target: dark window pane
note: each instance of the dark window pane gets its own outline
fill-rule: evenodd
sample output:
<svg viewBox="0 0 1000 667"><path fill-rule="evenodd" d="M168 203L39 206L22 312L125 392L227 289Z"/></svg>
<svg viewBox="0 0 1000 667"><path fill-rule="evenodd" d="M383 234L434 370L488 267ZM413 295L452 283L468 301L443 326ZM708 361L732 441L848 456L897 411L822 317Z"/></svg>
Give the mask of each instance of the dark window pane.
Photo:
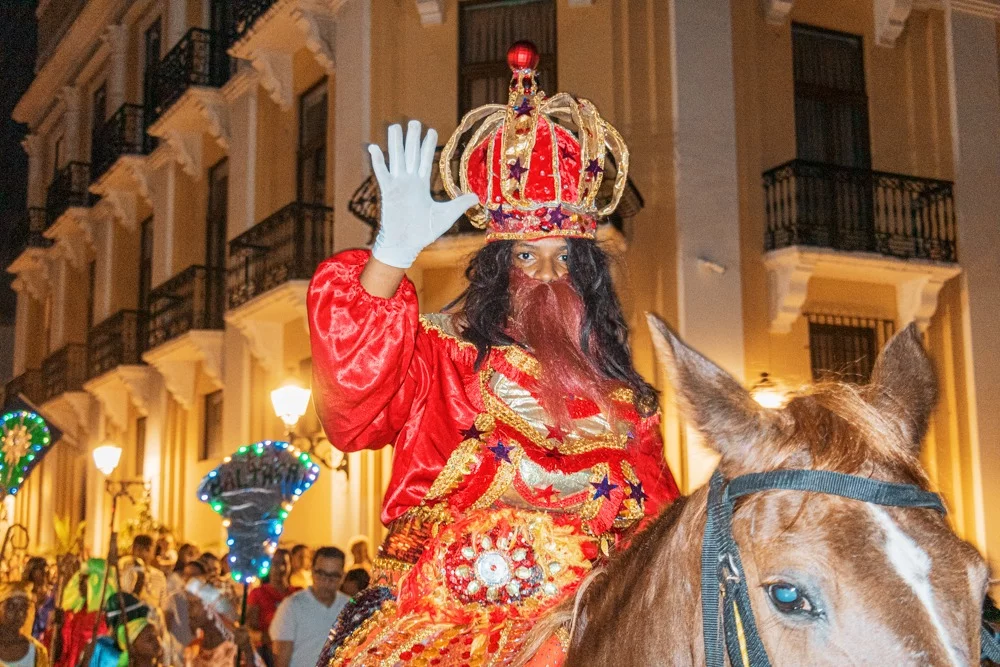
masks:
<svg viewBox="0 0 1000 667"><path fill-rule="evenodd" d="M134 473L137 478L144 478L144 466L146 435L146 426L147 422L146 417L139 417L136 421L135 446L135 469Z"/></svg>
<svg viewBox="0 0 1000 667"><path fill-rule="evenodd" d="M315 204L325 204L327 106L328 102L326 81L324 80L301 96L299 107L298 188L298 197L301 202Z"/></svg>
<svg viewBox="0 0 1000 667"><path fill-rule="evenodd" d="M862 384L869 382L879 350L894 333L894 322L887 320L812 313L807 315L809 326L809 340L813 381L833 380Z"/></svg>
<svg viewBox="0 0 1000 667"><path fill-rule="evenodd" d="M506 103L511 73L506 61L507 49L518 40L530 40L538 47L540 56L538 80L539 86L551 94L556 92L556 12L554 0L490 0L478 2L467 2L460 5L459 78L459 108L460 116L472 109L488 103Z"/></svg>
<svg viewBox="0 0 1000 667"><path fill-rule="evenodd" d="M147 313L149 308L151 286L153 251L153 218L151 217L142 222L140 228L140 253L138 307L140 312Z"/></svg>

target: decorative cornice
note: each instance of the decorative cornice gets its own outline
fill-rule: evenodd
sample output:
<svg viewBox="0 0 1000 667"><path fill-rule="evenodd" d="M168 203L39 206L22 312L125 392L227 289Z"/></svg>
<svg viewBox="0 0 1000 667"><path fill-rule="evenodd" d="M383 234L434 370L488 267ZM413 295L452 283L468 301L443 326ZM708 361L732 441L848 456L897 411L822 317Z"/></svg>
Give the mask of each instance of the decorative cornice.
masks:
<svg viewBox="0 0 1000 667"><path fill-rule="evenodd" d="M85 389L96 398L101 405L107 418L117 430L125 430L128 425L128 408L131 403L141 415L148 415L148 406L152 401L158 386L158 378L155 369L145 365L122 365L114 368L85 384Z"/></svg>
<svg viewBox="0 0 1000 667"><path fill-rule="evenodd" d="M306 315L306 295L309 281L296 280L287 282L282 285L260 295L240 306L227 312L225 321L240 332L246 341L252 356L270 373L279 374L284 371L283 346L280 342L284 334L285 325L296 320L301 320L308 333L308 326Z"/></svg>
<svg viewBox="0 0 1000 667"><path fill-rule="evenodd" d="M257 48L250 55L250 61L254 69L258 73L261 86L266 90L270 98L284 111L291 109L293 101L293 56L289 53L269 49Z"/></svg>
<svg viewBox="0 0 1000 667"><path fill-rule="evenodd" d="M91 209L80 207L70 207L42 234L46 237L55 241L54 249L56 256L63 257L75 270L83 270L95 253L92 230L90 224Z"/></svg>
<svg viewBox="0 0 1000 667"><path fill-rule="evenodd" d="M292 17L304 35L306 48L311 51L319 64L328 73L333 73L335 69L335 43L336 23L333 14L314 12L303 7L299 7L292 10Z"/></svg>
<svg viewBox="0 0 1000 667"><path fill-rule="evenodd" d="M261 83L275 101L285 109L290 108L289 97L294 86L290 83L291 57L303 46L311 52L325 71L333 73L335 63L336 14L347 0L278 0L255 21L239 40L230 47L229 52L234 57L250 61L261 76Z"/></svg>
<svg viewBox="0 0 1000 667"><path fill-rule="evenodd" d="M244 60L239 60L239 71L222 87L221 92L226 102L232 104L242 97L246 95L255 93L258 85L260 84L260 77L251 65Z"/></svg>
<svg viewBox="0 0 1000 667"><path fill-rule="evenodd" d="M794 5L794 0L761 0L761 6L765 19L769 24L776 25L782 25L787 22Z"/></svg>
<svg viewBox="0 0 1000 667"><path fill-rule="evenodd" d="M202 134L206 133L213 137L224 150L228 150L230 137L228 104L219 89L195 86L188 89L148 130L149 134L163 139L169 146L174 157L188 175L196 180L201 179L202 169Z"/></svg>
<svg viewBox="0 0 1000 667"><path fill-rule="evenodd" d="M168 391L181 406L189 410L193 407L199 378L198 371L200 366L204 376L218 389L222 389L222 380L223 332L214 330L192 330L143 354L143 359L160 373Z"/></svg>
<svg viewBox="0 0 1000 667"><path fill-rule="evenodd" d="M913 0L874 0L874 10L876 41L879 46L888 47L894 47L897 40L905 28L906 22L913 8Z"/></svg>
<svg viewBox="0 0 1000 667"><path fill-rule="evenodd" d="M432 25L441 25L444 20L444 4L443 0L416 0L416 7L420 17L421 24L425 26Z"/></svg>
<svg viewBox="0 0 1000 667"><path fill-rule="evenodd" d="M39 248L27 248L7 267L7 272L16 276L12 286L15 291L19 293L27 292L31 297L43 303L50 289L49 251Z"/></svg>

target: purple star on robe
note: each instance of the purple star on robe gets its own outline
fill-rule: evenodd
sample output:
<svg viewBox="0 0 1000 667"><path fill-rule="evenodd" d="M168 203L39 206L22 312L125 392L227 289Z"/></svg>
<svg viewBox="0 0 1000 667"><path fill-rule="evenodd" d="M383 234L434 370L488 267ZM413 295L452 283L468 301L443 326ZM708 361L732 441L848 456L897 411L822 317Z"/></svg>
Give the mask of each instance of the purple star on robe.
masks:
<svg viewBox="0 0 1000 667"><path fill-rule="evenodd" d="M474 439L478 439L482 436L484 432L477 428L474 422L470 427L466 429L462 429L459 431L464 441L465 440Z"/></svg>
<svg viewBox="0 0 1000 667"><path fill-rule="evenodd" d="M591 484L596 489L593 498L595 500L602 497L609 499L611 491L619 487L616 485L609 482L609 478L606 474L602 481L598 483L591 482Z"/></svg>
<svg viewBox="0 0 1000 667"><path fill-rule="evenodd" d="M514 448L505 445L499 440L496 445L487 449L494 454L496 461L505 461L511 464L510 453Z"/></svg>
<svg viewBox="0 0 1000 667"><path fill-rule="evenodd" d="M640 503L644 502L648 497L643 490L641 481L634 483L627 480L631 492L630 497Z"/></svg>
<svg viewBox="0 0 1000 667"><path fill-rule="evenodd" d="M520 181L520 180L524 173L528 171L527 168L522 165L519 157L514 164L509 165L509 179Z"/></svg>

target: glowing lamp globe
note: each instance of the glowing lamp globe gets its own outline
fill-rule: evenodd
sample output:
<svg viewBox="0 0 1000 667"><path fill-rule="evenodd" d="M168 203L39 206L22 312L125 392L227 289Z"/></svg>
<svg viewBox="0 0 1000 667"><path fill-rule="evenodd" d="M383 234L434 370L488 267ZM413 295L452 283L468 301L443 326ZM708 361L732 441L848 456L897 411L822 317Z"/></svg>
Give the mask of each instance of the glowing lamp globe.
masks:
<svg viewBox="0 0 1000 667"><path fill-rule="evenodd" d="M507 53L507 60L508 64L512 70L516 70L535 69L539 62L540 57L536 46L530 41L524 39L513 44L509 49Z"/></svg>
<svg viewBox="0 0 1000 667"><path fill-rule="evenodd" d="M788 398L785 392L769 377L768 373L761 373L761 377L751 390L751 395L756 402L764 408L773 409L778 409L784 406Z"/></svg>
<svg viewBox="0 0 1000 667"><path fill-rule="evenodd" d="M307 409L311 394L311 390L293 382L289 382L271 392L271 400L275 413L290 430L305 413Z"/></svg>
<svg viewBox="0 0 1000 667"><path fill-rule="evenodd" d="M120 461L122 453L122 448L116 445L108 443L98 447L93 450L93 457L96 467L106 476L110 476L117 467Z"/></svg>

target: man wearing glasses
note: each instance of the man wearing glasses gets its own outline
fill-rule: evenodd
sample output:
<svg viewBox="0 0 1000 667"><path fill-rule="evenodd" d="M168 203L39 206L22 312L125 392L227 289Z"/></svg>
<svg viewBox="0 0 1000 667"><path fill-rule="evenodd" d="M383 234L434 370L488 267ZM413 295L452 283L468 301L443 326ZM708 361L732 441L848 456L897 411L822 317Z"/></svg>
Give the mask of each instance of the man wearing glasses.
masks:
<svg viewBox="0 0 1000 667"><path fill-rule="evenodd" d="M345 554L337 547L322 547L314 553L312 561L312 586L291 595L281 602L270 625L270 632L274 645L275 667L315 667L327 636L349 598L338 591L344 578Z"/></svg>

